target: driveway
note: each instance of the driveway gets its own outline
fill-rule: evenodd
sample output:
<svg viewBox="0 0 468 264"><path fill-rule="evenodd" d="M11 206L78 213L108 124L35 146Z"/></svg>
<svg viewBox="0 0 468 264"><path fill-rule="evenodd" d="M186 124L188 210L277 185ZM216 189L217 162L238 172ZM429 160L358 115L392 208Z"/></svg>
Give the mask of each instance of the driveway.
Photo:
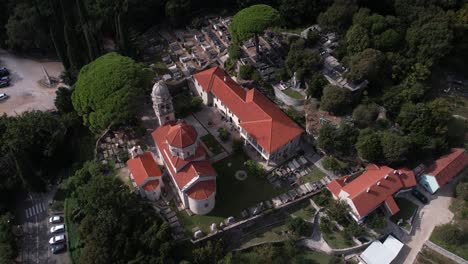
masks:
<svg viewBox="0 0 468 264"><path fill-rule="evenodd" d="M10 87L0 89L0 93L5 93L10 96L7 100L0 102L0 114L15 115L30 110L40 110L44 111L54 109L55 92L57 88L43 88L37 82L44 77L42 66L46 69L49 75L57 78L63 70L62 62L43 60L38 60L16 56L4 50L0 49L0 67L7 67L10 72L11 83Z"/></svg>
<svg viewBox="0 0 468 264"><path fill-rule="evenodd" d="M440 190L437 194L433 196L429 204L421 208L419 213L416 218L411 236L408 236L402 240L406 245L393 263L399 263L412 264L415 260L424 243L429 239L433 229L437 226L450 222L453 217L453 213L448 209L451 203L454 185L455 181L453 181ZM431 197L428 193L424 193L427 197Z"/></svg>

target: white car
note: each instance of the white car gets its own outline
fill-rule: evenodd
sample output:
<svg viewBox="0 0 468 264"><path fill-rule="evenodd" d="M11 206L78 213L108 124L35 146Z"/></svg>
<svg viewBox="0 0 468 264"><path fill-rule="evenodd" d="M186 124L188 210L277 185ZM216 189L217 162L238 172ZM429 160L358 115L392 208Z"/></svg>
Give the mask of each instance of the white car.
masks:
<svg viewBox="0 0 468 264"><path fill-rule="evenodd" d="M58 233L63 232L65 227L64 224L59 224L61 225L56 225L50 228L50 233Z"/></svg>
<svg viewBox="0 0 468 264"><path fill-rule="evenodd" d="M63 222L63 218L60 216L53 216L49 218L49 223L61 223Z"/></svg>
<svg viewBox="0 0 468 264"><path fill-rule="evenodd" d="M61 234L63 235L57 235L55 236L50 238L49 243L50 244L52 245L60 243L65 242L65 235Z"/></svg>
<svg viewBox="0 0 468 264"><path fill-rule="evenodd" d="M2 93L0 95L0 101L2 101L8 98L10 96L6 95L8 94Z"/></svg>

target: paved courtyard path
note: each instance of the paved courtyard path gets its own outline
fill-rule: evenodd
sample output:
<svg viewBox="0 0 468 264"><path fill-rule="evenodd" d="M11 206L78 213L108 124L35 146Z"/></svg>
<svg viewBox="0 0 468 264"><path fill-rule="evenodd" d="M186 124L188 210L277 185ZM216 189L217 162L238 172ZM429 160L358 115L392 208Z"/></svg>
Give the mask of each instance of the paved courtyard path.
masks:
<svg viewBox="0 0 468 264"><path fill-rule="evenodd" d="M429 204L423 207L420 211L415 222L411 236L408 236L402 240L406 245L393 263L399 263L412 264L415 260L418 254L422 248L425 242L429 239L432 232L436 226L450 222L453 218L453 214L449 209L452 199L453 190L455 181L453 181L440 190L437 194L433 196ZM430 197L427 193L426 196Z"/></svg>

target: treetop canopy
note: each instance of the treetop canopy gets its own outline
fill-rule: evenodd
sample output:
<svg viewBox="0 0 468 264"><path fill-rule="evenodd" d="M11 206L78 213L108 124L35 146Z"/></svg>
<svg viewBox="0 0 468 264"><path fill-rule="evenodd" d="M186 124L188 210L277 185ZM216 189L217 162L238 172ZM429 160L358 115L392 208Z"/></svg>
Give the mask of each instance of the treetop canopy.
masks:
<svg viewBox="0 0 468 264"><path fill-rule="evenodd" d="M253 34L258 34L263 32L267 28L275 24L279 21L280 17L279 12L275 9L268 5L262 4L253 5L240 11L234 16L231 24L229 28L234 41L237 42L251 38Z"/></svg>

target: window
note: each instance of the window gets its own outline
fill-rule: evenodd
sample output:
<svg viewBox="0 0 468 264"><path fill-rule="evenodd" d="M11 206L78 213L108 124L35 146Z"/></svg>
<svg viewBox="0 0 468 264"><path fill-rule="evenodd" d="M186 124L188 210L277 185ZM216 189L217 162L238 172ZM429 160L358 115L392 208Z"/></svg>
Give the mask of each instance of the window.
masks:
<svg viewBox="0 0 468 264"><path fill-rule="evenodd" d="M207 208L209 205L209 203L205 203L204 207Z"/></svg>
<svg viewBox="0 0 468 264"><path fill-rule="evenodd" d="M190 152L187 152L187 156L190 156Z"/></svg>

